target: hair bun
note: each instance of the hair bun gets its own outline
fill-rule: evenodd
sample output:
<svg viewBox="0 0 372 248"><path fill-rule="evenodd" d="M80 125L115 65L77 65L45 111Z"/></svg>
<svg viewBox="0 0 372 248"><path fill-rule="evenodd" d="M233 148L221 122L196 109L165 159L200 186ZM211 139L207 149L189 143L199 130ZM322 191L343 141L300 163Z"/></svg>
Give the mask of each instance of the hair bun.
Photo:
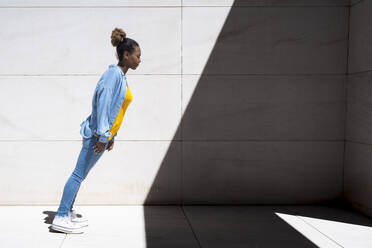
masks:
<svg viewBox="0 0 372 248"><path fill-rule="evenodd" d="M112 32L111 37L111 44L115 47L117 47L126 37L126 33L122 30L124 29L119 28L115 28Z"/></svg>

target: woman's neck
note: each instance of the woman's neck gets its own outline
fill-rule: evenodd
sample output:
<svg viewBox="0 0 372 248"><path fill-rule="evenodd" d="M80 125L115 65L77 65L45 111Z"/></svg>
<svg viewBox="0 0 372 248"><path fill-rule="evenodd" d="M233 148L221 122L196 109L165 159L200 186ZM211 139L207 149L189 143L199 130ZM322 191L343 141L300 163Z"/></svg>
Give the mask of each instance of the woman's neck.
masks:
<svg viewBox="0 0 372 248"><path fill-rule="evenodd" d="M128 67L124 66L121 66L119 63L118 65L123 72L125 76L127 72L128 71Z"/></svg>

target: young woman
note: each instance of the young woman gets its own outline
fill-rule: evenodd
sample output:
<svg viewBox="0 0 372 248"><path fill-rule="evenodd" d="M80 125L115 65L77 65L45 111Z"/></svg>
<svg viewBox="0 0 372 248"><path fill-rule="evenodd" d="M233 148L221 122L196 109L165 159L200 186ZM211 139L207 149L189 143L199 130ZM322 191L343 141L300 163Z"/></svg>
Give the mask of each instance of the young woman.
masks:
<svg viewBox="0 0 372 248"><path fill-rule="evenodd" d="M140 59L141 53L138 43L130 38L126 38L126 34L122 29L116 28L112 31L111 38L111 43L116 49L118 61L117 65L111 64L101 77L96 86L92 102L92 113L79 125L81 126L80 133L83 139L82 146L75 168L65 185L59 207L53 221L51 228L66 233L84 233L83 227L88 225L87 220L83 218L72 209L81 183L86 177L88 173L102 155L105 150L111 151L114 146L114 139L121 125L126 110L133 98L127 84L126 75L129 68L135 70L141 61Z"/></svg>

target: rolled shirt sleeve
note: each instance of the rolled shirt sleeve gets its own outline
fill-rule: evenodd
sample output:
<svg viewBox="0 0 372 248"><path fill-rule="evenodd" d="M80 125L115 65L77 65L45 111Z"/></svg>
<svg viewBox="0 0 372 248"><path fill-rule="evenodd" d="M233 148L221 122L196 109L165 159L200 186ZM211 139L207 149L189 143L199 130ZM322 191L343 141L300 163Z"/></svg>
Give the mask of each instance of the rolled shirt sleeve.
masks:
<svg viewBox="0 0 372 248"><path fill-rule="evenodd" d="M97 135L99 135L99 141L105 143L107 143L109 138L111 135L109 122L110 108L111 103L112 99L112 91L110 88L102 86L98 91L97 104Z"/></svg>

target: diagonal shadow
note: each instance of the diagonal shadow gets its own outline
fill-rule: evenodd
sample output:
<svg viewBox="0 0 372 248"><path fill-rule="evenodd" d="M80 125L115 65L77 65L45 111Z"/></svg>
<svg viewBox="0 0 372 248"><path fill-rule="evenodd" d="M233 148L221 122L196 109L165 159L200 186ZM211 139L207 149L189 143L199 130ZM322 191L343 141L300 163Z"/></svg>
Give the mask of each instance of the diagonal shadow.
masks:
<svg viewBox="0 0 372 248"><path fill-rule="evenodd" d="M276 247L285 240L285 247L318 247L278 217L275 212L298 214L360 224L371 225L362 219L328 215L321 211L271 207L266 204L313 204L336 200L337 207L342 199L342 177L344 134L344 103L343 86L346 72L348 32L347 6L319 7L253 7L241 6L247 2L239 1L233 3L201 74L188 62L183 63L182 88L184 97L192 90L191 98L184 107L184 112L174 138L169 147L144 203L144 215L147 247L206 247L202 243L228 247ZM248 223L240 223L239 208L224 211L222 206L215 206L211 209L193 205L241 205L265 204L246 214ZM178 209L154 205L181 205ZM205 12L207 18L213 16Z"/></svg>

